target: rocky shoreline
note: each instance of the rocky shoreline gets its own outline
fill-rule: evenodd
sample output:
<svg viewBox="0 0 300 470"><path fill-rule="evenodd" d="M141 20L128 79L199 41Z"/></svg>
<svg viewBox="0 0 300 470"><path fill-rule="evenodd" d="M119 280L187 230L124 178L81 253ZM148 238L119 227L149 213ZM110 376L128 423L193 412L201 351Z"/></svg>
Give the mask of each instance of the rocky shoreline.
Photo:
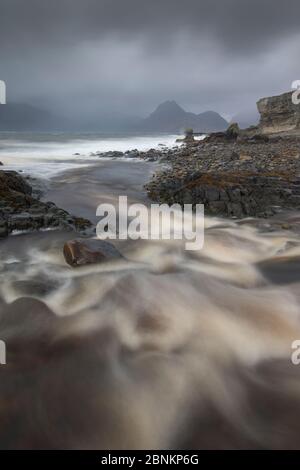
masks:
<svg viewBox="0 0 300 470"><path fill-rule="evenodd" d="M190 139L180 145L170 148L164 146L146 151L131 150L126 152L98 152L99 158L131 158L160 163L162 167L145 186L148 196L152 201L169 204L204 204L206 213L210 215L239 218L252 217L269 217L284 209L300 209L300 138L297 134L268 136L257 133L241 131L234 132L235 126L231 127L228 132L211 134L203 140L197 141ZM71 230L82 233L92 228L92 224L86 219L72 216L65 210L58 207L52 202L43 202L41 198L42 194L33 180L16 172L0 169L0 239L16 231L31 231L47 229L56 229Z"/></svg>
<svg viewBox="0 0 300 470"><path fill-rule="evenodd" d="M59 229L74 230L80 232L87 230L91 227L91 223L85 219L72 216L66 211L58 207L52 202L43 202L39 199L41 195L38 191L34 191L32 186L26 178L13 171L6 171L0 170L0 238L6 237L11 233L17 231L32 231L44 229Z"/></svg>
<svg viewBox="0 0 300 470"><path fill-rule="evenodd" d="M165 155L161 155L162 159L168 163L168 167L159 172L146 187L149 197L156 202L171 204L204 204L206 213L214 215L239 218L248 217L269 217L283 209L300 209L300 107L293 104L292 93L286 93L279 96L261 99L256 105L261 116L259 125L243 130L236 124L231 124L226 132L220 132L211 134L201 141L195 141L191 132L187 133L183 148L177 148Z"/></svg>
<svg viewBox="0 0 300 470"><path fill-rule="evenodd" d="M124 152L115 151L91 153L93 157L116 159L134 159L160 163L164 165L145 186L149 198L156 202L170 204L204 204L206 213L211 215L237 218L254 217L268 218L284 209L300 209L300 108L292 104L292 94L288 93L277 97L265 98L257 103L261 118L260 124L244 130L239 129L238 124L231 124L227 131L213 133L200 140L195 140L192 129L187 130L185 139L178 139L179 145L169 148L162 144L156 149L141 151L135 149ZM42 202L40 191L34 191L30 180L13 171L8 171L0 170L0 237L4 237L15 231L30 231L42 229L66 229L81 232L90 229L92 224L87 219L75 217L51 202Z"/></svg>
<svg viewBox="0 0 300 470"><path fill-rule="evenodd" d="M149 197L156 202L171 204L175 203L184 204L204 204L206 212L213 215L242 218L247 216L268 217L284 208L300 208L300 138L278 136L267 139L263 138L241 137L228 139L225 134L218 133L211 135L202 141L188 143L182 148L176 148L157 157L168 165L157 174L153 178L146 186Z"/></svg>

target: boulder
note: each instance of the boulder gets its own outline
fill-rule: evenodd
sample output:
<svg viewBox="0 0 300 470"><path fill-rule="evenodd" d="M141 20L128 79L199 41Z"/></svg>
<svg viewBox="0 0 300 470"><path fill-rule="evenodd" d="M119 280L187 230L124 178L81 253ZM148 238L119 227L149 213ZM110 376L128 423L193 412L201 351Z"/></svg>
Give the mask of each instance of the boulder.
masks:
<svg viewBox="0 0 300 470"><path fill-rule="evenodd" d="M191 143L195 142L194 135L194 130L192 128L189 128L185 129L185 135L184 142L188 144Z"/></svg>
<svg viewBox="0 0 300 470"><path fill-rule="evenodd" d="M100 263L111 260L123 258L118 250L110 243L102 240L94 239L75 239L65 243L63 250L63 253L66 261L70 266L75 267L91 264Z"/></svg>
<svg viewBox="0 0 300 470"><path fill-rule="evenodd" d="M228 128L226 131L226 137L231 140L236 140L240 133L240 129L238 124L236 123L232 123Z"/></svg>
<svg viewBox="0 0 300 470"><path fill-rule="evenodd" d="M232 123L225 132L215 132L208 135L202 142L205 143L224 143L234 141L238 139L241 135L241 131L237 123Z"/></svg>

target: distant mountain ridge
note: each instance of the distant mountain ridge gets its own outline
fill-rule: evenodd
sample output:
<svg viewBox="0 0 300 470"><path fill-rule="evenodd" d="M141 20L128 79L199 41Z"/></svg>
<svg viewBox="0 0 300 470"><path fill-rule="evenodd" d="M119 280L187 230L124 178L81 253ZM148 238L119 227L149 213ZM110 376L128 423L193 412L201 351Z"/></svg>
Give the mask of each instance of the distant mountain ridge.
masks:
<svg viewBox="0 0 300 470"><path fill-rule="evenodd" d="M170 132L175 133L184 131L187 128L193 128L195 132L203 132L224 131L228 126L228 122L216 112L212 111L208 111L198 114L187 112L174 101L166 101L158 106L154 112L141 123L141 130L152 132Z"/></svg>
<svg viewBox="0 0 300 470"><path fill-rule="evenodd" d="M197 115L191 112L187 112L174 101L166 101L158 106L156 110L148 117L144 119L136 117L112 115L102 115L100 110L98 115L83 116L79 113L71 118L66 118L28 104L16 103L9 103L5 105L0 105L0 131L65 131L69 131L122 132L134 132L143 133L147 132L168 133L181 133L187 128L193 128L195 132L209 132L225 130L228 126L228 122L216 112L208 111Z"/></svg>
<svg viewBox="0 0 300 470"><path fill-rule="evenodd" d="M0 105L0 131L35 132L91 132L130 132L135 131L142 119L137 117L118 115L103 115L100 110L99 115L89 116L83 116L79 113L71 117L65 117L37 107L31 104L17 103L8 103L4 105Z"/></svg>
<svg viewBox="0 0 300 470"><path fill-rule="evenodd" d="M27 104L8 103L4 105L0 105L0 131L22 131L45 130L55 128L57 118L49 112Z"/></svg>

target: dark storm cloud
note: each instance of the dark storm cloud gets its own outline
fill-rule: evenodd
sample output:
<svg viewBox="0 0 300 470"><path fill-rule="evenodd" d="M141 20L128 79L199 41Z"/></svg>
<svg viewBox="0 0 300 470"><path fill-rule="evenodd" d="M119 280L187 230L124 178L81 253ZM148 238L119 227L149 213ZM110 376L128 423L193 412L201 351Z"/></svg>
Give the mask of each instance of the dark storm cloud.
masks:
<svg viewBox="0 0 300 470"><path fill-rule="evenodd" d="M65 40L70 42L98 38L107 33L125 34L131 37L141 33L154 38L158 33L161 38L180 31L186 31L196 35L202 33L214 36L225 46L238 50L251 49L270 41L276 41L299 30L300 4L298 0L238 0L187 0L183 1L169 0L51 0L1 0L0 35L1 41L15 44L21 41L54 41Z"/></svg>
<svg viewBox="0 0 300 470"><path fill-rule="evenodd" d="M130 105L132 113L144 112L164 99L173 98L196 111L206 108L212 108L229 114L245 107L263 94L285 91L290 85L291 81L298 78L298 56L300 4L299 0L189 0L182 1L169 0L0 0L0 78L5 79L14 97L63 107L67 109L76 108L74 101L83 103L82 110L91 110L101 102L102 108L125 112Z"/></svg>

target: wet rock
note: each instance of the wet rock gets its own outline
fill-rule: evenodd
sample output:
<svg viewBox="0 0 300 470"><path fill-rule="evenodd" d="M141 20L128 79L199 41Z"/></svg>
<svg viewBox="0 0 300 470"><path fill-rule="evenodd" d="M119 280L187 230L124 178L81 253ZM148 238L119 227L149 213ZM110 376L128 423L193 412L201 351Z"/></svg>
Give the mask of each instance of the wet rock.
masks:
<svg viewBox="0 0 300 470"><path fill-rule="evenodd" d="M284 208L291 209L300 208L300 162L298 157L300 139L292 138L259 138L249 142L249 138L233 140L226 139L225 133L213 133L208 140L200 141L196 147L187 147L174 150L169 150L165 157L168 166L155 176L151 182L146 185L149 197L155 201L169 204L178 203L204 204L206 213L219 214L231 217L265 217L269 214ZM252 132L258 132L256 128Z"/></svg>
<svg viewBox="0 0 300 470"><path fill-rule="evenodd" d="M124 157L124 153L120 151L110 151L106 152L97 152L97 154L96 155L100 157L111 158L120 158Z"/></svg>
<svg viewBox="0 0 300 470"><path fill-rule="evenodd" d="M210 202L214 202L219 200L220 199L220 195L219 191L215 188L210 188L205 191L205 195L206 199Z"/></svg>
<svg viewBox="0 0 300 470"><path fill-rule="evenodd" d="M208 208L209 206L209 212L214 215L222 215L227 212L227 206L225 202L220 200L221 201L217 201L209 202Z"/></svg>
<svg viewBox="0 0 300 470"><path fill-rule="evenodd" d="M6 221L2 219L0 219L0 238L3 238L7 236L9 232L8 230L8 226L7 221Z"/></svg>
<svg viewBox="0 0 300 470"><path fill-rule="evenodd" d="M236 151L232 151L232 153L230 157L230 159L234 161L235 160L239 160L240 156Z"/></svg>
<svg viewBox="0 0 300 470"><path fill-rule="evenodd" d="M100 263L111 260L123 258L118 250L110 243L102 240L92 239L75 239L64 244L63 253L66 261L70 266L75 267L91 264Z"/></svg>
<svg viewBox="0 0 300 470"><path fill-rule="evenodd" d="M32 188L26 180L16 172L14 171L0 171L0 183L1 193L3 194L6 189L7 192L7 190L19 192L27 195L31 195L32 193Z"/></svg>
<svg viewBox="0 0 300 470"><path fill-rule="evenodd" d="M227 204L228 215L232 217L241 218L244 216L244 212L243 208L241 204L237 202L233 202Z"/></svg>
<svg viewBox="0 0 300 470"><path fill-rule="evenodd" d="M91 223L88 220L74 217L67 212L59 208L52 203L46 203L39 200L37 191L34 192L34 198L32 188L27 179L12 171L0 171L0 237L4 237L14 231L31 231L49 228L56 228L83 231L91 227Z"/></svg>
<svg viewBox="0 0 300 470"><path fill-rule="evenodd" d="M193 144L195 142L194 135L194 130L192 128L189 128L185 129L185 137L183 141L187 144Z"/></svg>
<svg viewBox="0 0 300 470"><path fill-rule="evenodd" d="M125 153L125 156L128 158L139 158L140 154L141 153L137 150L131 150L133 151L129 151Z"/></svg>

